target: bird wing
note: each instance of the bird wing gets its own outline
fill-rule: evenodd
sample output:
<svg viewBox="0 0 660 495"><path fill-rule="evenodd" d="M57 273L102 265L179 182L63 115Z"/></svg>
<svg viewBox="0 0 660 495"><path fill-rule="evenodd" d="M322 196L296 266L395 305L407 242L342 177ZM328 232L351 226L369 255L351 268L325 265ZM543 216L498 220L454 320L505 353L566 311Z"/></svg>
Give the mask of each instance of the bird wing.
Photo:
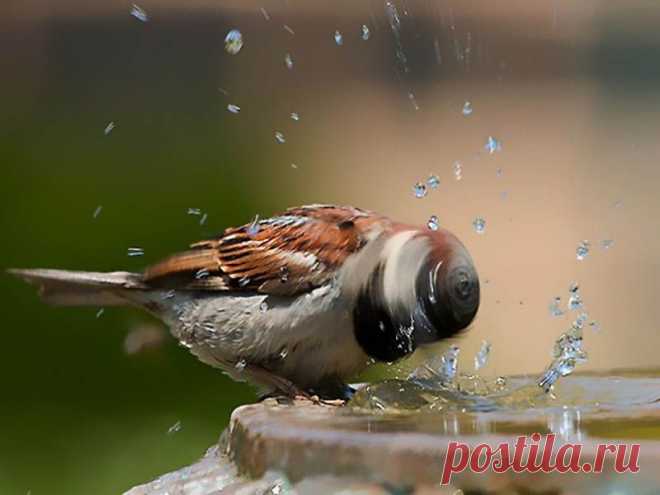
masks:
<svg viewBox="0 0 660 495"><path fill-rule="evenodd" d="M291 295L308 291L329 281L346 258L360 250L367 243L367 236L384 218L356 208L324 205L312 205L288 209L282 214L238 227L226 229L224 233L216 238L199 242L192 245L190 250L175 255L146 269L143 282L151 286L193 290L224 291L242 291L284 295Z"/></svg>

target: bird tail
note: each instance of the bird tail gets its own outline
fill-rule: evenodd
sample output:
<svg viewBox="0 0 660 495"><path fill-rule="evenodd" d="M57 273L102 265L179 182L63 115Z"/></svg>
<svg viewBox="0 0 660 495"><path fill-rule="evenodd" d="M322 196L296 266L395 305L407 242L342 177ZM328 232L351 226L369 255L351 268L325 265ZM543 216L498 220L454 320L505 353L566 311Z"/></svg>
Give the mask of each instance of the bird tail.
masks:
<svg viewBox="0 0 660 495"><path fill-rule="evenodd" d="M107 272L109 273L45 269L9 269L8 273L14 275L39 288L39 294L44 301L50 304L64 306L122 306L134 303L138 292L148 289L142 281L142 275L138 273L122 272Z"/></svg>

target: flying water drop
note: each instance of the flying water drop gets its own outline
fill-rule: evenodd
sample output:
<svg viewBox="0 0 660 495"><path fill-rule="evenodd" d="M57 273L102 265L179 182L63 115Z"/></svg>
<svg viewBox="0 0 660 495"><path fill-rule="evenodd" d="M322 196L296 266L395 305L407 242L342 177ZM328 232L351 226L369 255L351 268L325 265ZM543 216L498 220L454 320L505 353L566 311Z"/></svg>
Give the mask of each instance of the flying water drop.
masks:
<svg viewBox="0 0 660 495"><path fill-rule="evenodd" d="M149 18L147 14L141 7L136 4L133 4L130 13L133 17L141 21L142 22L148 22Z"/></svg>
<svg viewBox="0 0 660 495"><path fill-rule="evenodd" d="M588 240L581 240L576 249L576 258L579 262L580 261L584 260L588 255L589 254L590 244Z"/></svg>
<svg viewBox="0 0 660 495"><path fill-rule="evenodd" d="M483 234L485 230L486 223L484 219L480 217L476 217L472 224L474 229L476 233L481 234Z"/></svg>
<svg viewBox="0 0 660 495"><path fill-rule="evenodd" d="M145 251L141 248L137 247L129 247L127 251L128 256L131 257L143 256Z"/></svg>
<svg viewBox="0 0 660 495"><path fill-rule="evenodd" d="M371 33L369 27L365 24L364 23L361 27L361 36L362 40L366 41L370 39Z"/></svg>
<svg viewBox="0 0 660 495"><path fill-rule="evenodd" d="M343 36L340 31L336 30L334 34L334 39L335 43L339 46L342 46L343 44Z"/></svg>
<svg viewBox="0 0 660 495"><path fill-rule="evenodd" d="M427 227L431 230L433 231L437 231L439 227L439 220L437 216L436 215L432 215L429 219L427 223Z"/></svg>
<svg viewBox="0 0 660 495"><path fill-rule="evenodd" d="M234 55L239 53L243 46L243 39L242 35L240 31L236 29L231 29L228 33L225 38L225 49L229 54Z"/></svg>
<svg viewBox="0 0 660 495"><path fill-rule="evenodd" d="M293 68L293 61L292 56L288 53L286 53L284 59L285 66L290 70Z"/></svg>
<svg viewBox="0 0 660 495"><path fill-rule="evenodd" d="M488 136L486 144L485 143L484 147L489 154L493 154L497 152L501 151L502 147L501 142L492 136Z"/></svg>
<svg viewBox="0 0 660 495"><path fill-rule="evenodd" d="M453 164L453 170L454 176L457 181L460 181L462 178L462 165L459 161L455 161Z"/></svg>
<svg viewBox="0 0 660 495"><path fill-rule="evenodd" d="M416 198L424 198L427 194L427 190L426 185L420 182L418 182L414 185L413 190L414 194Z"/></svg>
<svg viewBox="0 0 660 495"><path fill-rule="evenodd" d="M491 349L491 345L488 341L484 340L481 345L480 349L475 356L474 361L474 367L476 371L477 371L484 367L487 363L489 355Z"/></svg>

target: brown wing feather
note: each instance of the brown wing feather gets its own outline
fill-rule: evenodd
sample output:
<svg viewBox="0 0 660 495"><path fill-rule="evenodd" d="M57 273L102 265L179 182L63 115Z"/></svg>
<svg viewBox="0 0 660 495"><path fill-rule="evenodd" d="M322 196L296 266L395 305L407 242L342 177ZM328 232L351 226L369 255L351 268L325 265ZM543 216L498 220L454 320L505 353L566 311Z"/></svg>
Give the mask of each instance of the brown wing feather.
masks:
<svg viewBox="0 0 660 495"><path fill-rule="evenodd" d="M385 219L368 212L349 207L311 205L289 209L283 214L251 224L225 230L224 234L217 238L192 244L190 251L175 255L147 269L144 274L145 282L153 286L163 286L182 289L255 291L272 294L294 294L310 290L328 281L347 257L361 249L366 241L365 234L378 222Z"/></svg>

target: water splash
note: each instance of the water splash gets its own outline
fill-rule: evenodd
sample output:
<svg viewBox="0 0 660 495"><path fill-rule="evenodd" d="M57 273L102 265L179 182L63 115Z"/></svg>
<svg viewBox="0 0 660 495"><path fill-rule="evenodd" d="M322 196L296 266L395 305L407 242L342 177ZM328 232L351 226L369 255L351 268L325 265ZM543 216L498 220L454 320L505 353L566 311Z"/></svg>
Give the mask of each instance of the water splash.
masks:
<svg viewBox="0 0 660 495"><path fill-rule="evenodd" d="M574 370L577 364L585 362L587 358L587 354L582 348L583 341L582 334L582 325L576 321L567 332L563 333L557 340L554 345L553 354L554 359L540 378L537 383L542 390L547 393L551 392L557 380L561 377L571 374Z"/></svg>
<svg viewBox="0 0 660 495"><path fill-rule="evenodd" d="M561 298L560 296L556 296L550 304L549 307L549 311L551 316L555 317L559 317L563 315L564 315L564 311L560 308L561 302Z"/></svg>

